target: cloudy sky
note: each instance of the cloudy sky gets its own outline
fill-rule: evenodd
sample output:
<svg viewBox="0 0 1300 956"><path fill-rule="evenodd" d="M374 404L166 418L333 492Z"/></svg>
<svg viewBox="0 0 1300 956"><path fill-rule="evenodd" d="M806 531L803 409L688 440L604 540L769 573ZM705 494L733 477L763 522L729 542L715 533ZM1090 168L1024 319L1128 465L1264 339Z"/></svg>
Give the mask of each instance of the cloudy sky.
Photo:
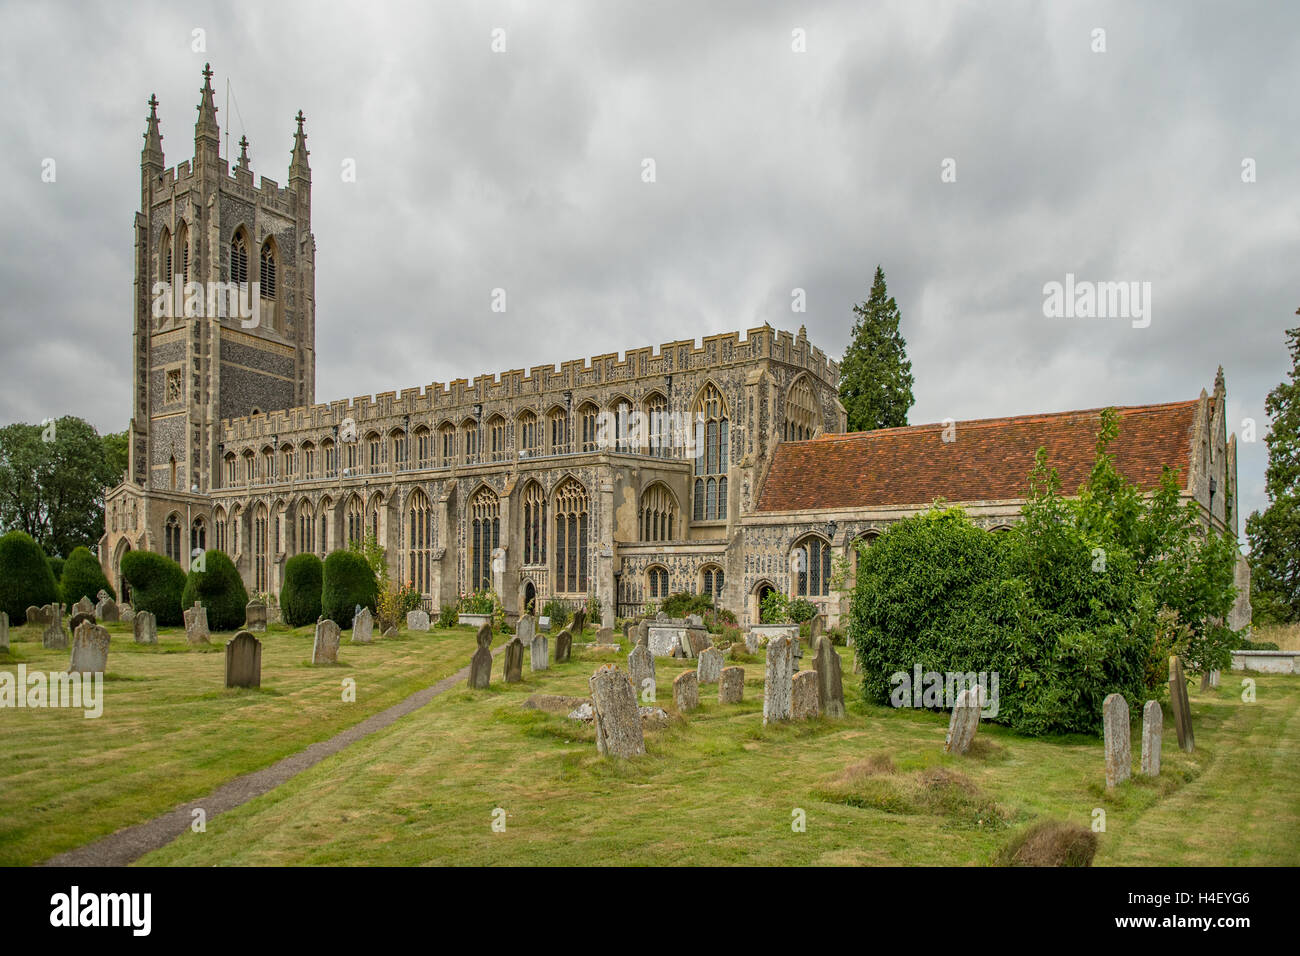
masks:
<svg viewBox="0 0 1300 956"><path fill-rule="evenodd" d="M132 244L147 97L158 94L167 165L190 158L203 62L212 61L221 126L249 137L254 172L285 183L296 110L308 116L317 252L318 401L758 326L798 329L838 358L878 262L900 307L916 380L913 422L1194 398L1224 365L1232 428L1251 416L1265 433L1264 397L1288 369L1282 330L1296 324L1300 8L1293 4L917 2L462 3L142 4L0 3L0 203L6 227L0 237L0 423L76 413L103 430L124 429L130 411ZM1045 318L1043 285L1070 274L1089 281L1150 282L1150 326L1136 329L1128 319ZM1240 448L1244 511L1263 505L1263 440ZM490 311L492 289L507 290L507 313ZM807 313L791 313L794 288L806 289ZM41 182L44 159L56 159L56 182ZM355 160L356 182L341 181L345 161ZM655 182L642 181L645 159L654 159ZM1252 160L1256 182L1243 182L1243 161Z"/></svg>

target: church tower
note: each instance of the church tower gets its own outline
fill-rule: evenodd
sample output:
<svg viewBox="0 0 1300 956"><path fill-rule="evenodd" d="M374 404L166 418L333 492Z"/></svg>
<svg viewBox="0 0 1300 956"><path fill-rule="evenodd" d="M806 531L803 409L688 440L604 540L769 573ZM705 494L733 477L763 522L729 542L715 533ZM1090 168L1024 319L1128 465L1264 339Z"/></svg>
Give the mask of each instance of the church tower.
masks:
<svg viewBox="0 0 1300 956"><path fill-rule="evenodd" d="M287 187L263 176L255 186L246 137L240 139L240 154L233 171L220 153L221 139L209 66L205 66L191 160L165 168L156 97L151 97L141 161L141 205L135 219L136 245L133 408L127 482L165 496L205 496L215 484L221 459L219 422L226 419L311 404L315 398L314 308L314 238L311 231L311 181L303 113L297 113Z"/></svg>

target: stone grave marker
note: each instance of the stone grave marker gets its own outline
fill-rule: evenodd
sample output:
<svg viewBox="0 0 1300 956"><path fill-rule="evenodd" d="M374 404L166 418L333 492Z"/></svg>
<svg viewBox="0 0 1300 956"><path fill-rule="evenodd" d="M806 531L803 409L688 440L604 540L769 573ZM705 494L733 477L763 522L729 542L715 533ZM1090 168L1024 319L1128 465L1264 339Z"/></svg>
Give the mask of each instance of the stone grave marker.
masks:
<svg viewBox="0 0 1300 956"><path fill-rule="evenodd" d="M1140 768L1142 774L1148 776L1158 776L1160 772L1163 725L1163 713L1160 704L1154 700L1146 701L1143 711Z"/></svg>
<svg viewBox="0 0 1300 956"><path fill-rule="evenodd" d="M503 675L505 683L521 682L524 646L516 634L505 645L503 655Z"/></svg>
<svg viewBox="0 0 1300 956"><path fill-rule="evenodd" d="M135 644L157 645L157 635L156 616L153 612L139 611L133 621L133 633Z"/></svg>
<svg viewBox="0 0 1300 956"><path fill-rule="evenodd" d="M260 688L262 644L249 630L241 630L225 645L225 687L230 688L242 687L249 688Z"/></svg>
<svg viewBox="0 0 1300 956"><path fill-rule="evenodd" d="M747 631L744 635L744 641L747 653L752 654L757 654L761 646L761 635L751 631Z"/></svg>
<svg viewBox="0 0 1300 956"><path fill-rule="evenodd" d="M537 672L549 669L549 654L548 637L543 634L536 634L529 645L530 651L530 666L532 671Z"/></svg>
<svg viewBox="0 0 1300 956"><path fill-rule="evenodd" d="M516 629L516 634L519 638L521 642L530 646L537 632L536 627L536 619L529 615L523 615L519 619Z"/></svg>
<svg viewBox="0 0 1300 956"><path fill-rule="evenodd" d="M117 605L112 599L105 595L98 603L95 607L94 613L97 620L106 623L120 621L120 613Z"/></svg>
<svg viewBox="0 0 1300 956"><path fill-rule="evenodd" d="M480 627L476 635L477 648L471 659L468 683L472 689L487 689L490 684L490 677L492 665L492 656L490 648L492 637L491 629L485 625Z"/></svg>
<svg viewBox="0 0 1300 956"><path fill-rule="evenodd" d="M319 622L316 626L312 660L313 665L333 664L337 663L337 657L341 639L341 630L338 624L332 620L326 619Z"/></svg>
<svg viewBox="0 0 1300 956"><path fill-rule="evenodd" d="M1126 699L1121 694L1113 693L1106 697L1103 703L1103 720L1106 788L1112 789L1130 778L1131 772L1131 751L1129 709Z"/></svg>
<svg viewBox="0 0 1300 956"><path fill-rule="evenodd" d="M569 661L571 656L572 636L568 630L562 630L557 636L555 648L555 661L557 664Z"/></svg>
<svg viewBox="0 0 1300 956"><path fill-rule="evenodd" d="M792 711L793 652L797 639L784 636L770 638L767 646L763 714L763 724L790 720Z"/></svg>
<svg viewBox="0 0 1300 956"><path fill-rule="evenodd" d="M551 620L549 616L540 616L538 619L538 629L542 632L549 633L551 626Z"/></svg>
<svg viewBox="0 0 1300 956"><path fill-rule="evenodd" d="M720 704L738 703L743 700L744 683L744 668L734 665L723 668L720 674L718 694L718 699Z"/></svg>
<svg viewBox="0 0 1300 956"><path fill-rule="evenodd" d="M797 721L815 718L819 716L820 710L818 694L818 674L811 670L797 673L793 675L791 688L791 719Z"/></svg>
<svg viewBox="0 0 1300 956"><path fill-rule="evenodd" d="M25 624L44 627L47 622L45 621L42 609L36 606L28 606L24 615Z"/></svg>
<svg viewBox="0 0 1300 956"><path fill-rule="evenodd" d="M265 632L267 623L267 605L263 602L256 599L249 601L246 605L246 630L250 632Z"/></svg>
<svg viewBox="0 0 1300 956"><path fill-rule="evenodd" d="M107 659L111 637L107 629L91 622L85 621L79 625L72 637L69 673L104 673L107 668Z"/></svg>
<svg viewBox="0 0 1300 956"><path fill-rule="evenodd" d="M687 670L680 673L673 682L673 694L674 704L679 713L686 713L697 709L699 705L698 677L696 671Z"/></svg>
<svg viewBox="0 0 1300 956"><path fill-rule="evenodd" d="M71 610L73 614L80 613L88 614L94 616L96 608L95 602L92 602L89 597L83 595L80 599L71 606Z"/></svg>
<svg viewBox="0 0 1300 956"><path fill-rule="evenodd" d="M354 615L352 634L353 643L369 644L373 641L374 620L369 607L361 607Z"/></svg>
<svg viewBox="0 0 1300 956"><path fill-rule="evenodd" d="M845 716L841 661L830 638L823 635L816 638L817 651L814 660L814 669L818 679L818 695L820 712L829 717L841 717Z"/></svg>
<svg viewBox="0 0 1300 956"><path fill-rule="evenodd" d="M717 683L724 665L725 657L722 651L715 647L710 646L702 651L698 656L697 671L698 681L700 685Z"/></svg>
<svg viewBox="0 0 1300 956"><path fill-rule="evenodd" d="M84 622L97 623L97 619L93 613L88 614L83 612L77 612L72 615L69 624L69 631L74 632L79 625Z"/></svg>
<svg viewBox="0 0 1300 956"><path fill-rule="evenodd" d="M133 623L136 612L131 604L119 604L119 610L120 620L125 623Z"/></svg>
<svg viewBox="0 0 1300 956"><path fill-rule="evenodd" d="M1170 660L1169 673L1169 688L1174 722L1179 745L1185 752L1192 752L1194 748L1194 737L1190 712L1190 705L1185 677L1181 661L1177 656L1172 656Z"/></svg>
<svg viewBox="0 0 1300 956"><path fill-rule="evenodd" d="M983 697L982 688L978 686L964 688L957 696L951 715L945 741L945 752L957 754L965 754L973 741L979 726Z"/></svg>
<svg viewBox="0 0 1300 956"><path fill-rule="evenodd" d="M68 648L68 636L63 627L61 615L56 613L52 619L46 625L43 632L42 642L45 649L63 650Z"/></svg>
<svg viewBox="0 0 1300 956"><path fill-rule="evenodd" d="M647 645L638 643L628 657L630 680L635 691L638 699L654 700L655 676L655 660ZM650 693L649 697L644 696L648 690Z"/></svg>
<svg viewBox="0 0 1300 956"><path fill-rule="evenodd" d="M416 609L407 613L406 620L406 628L411 631L418 632L428 632L430 629L430 618L428 613L422 609Z"/></svg>
<svg viewBox="0 0 1300 956"><path fill-rule="evenodd" d="M812 619L810 625L810 646L815 647L817 639L825 633L826 618L824 613L818 612Z"/></svg>
<svg viewBox="0 0 1300 956"><path fill-rule="evenodd" d="M613 665L602 665L589 680L598 752L603 756L628 758L645 753L643 730L637 699L628 676Z"/></svg>
<svg viewBox="0 0 1300 956"><path fill-rule="evenodd" d="M596 637L596 643L605 644L614 643L614 633L612 627L603 627L598 630Z"/></svg>
<svg viewBox="0 0 1300 956"><path fill-rule="evenodd" d="M210 635L206 608L196 601L194 606L184 612L186 636L189 644L194 645L201 645L208 644Z"/></svg>

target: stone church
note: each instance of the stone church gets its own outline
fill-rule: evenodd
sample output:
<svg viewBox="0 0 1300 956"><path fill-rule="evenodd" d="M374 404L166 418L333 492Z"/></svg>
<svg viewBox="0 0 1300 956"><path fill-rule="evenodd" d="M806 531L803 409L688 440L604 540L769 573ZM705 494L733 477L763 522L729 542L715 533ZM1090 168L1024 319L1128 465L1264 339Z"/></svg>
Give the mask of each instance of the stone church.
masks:
<svg viewBox="0 0 1300 956"><path fill-rule="evenodd" d="M385 548L391 579L418 587L431 611L472 591L494 588L512 616L556 598L575 605L595 595L607 614L630 615L678 591L708 593L743 622L755 621L762 596L771 588L811 600L836 623L858 551L892 522L945 498L993 533L1017 521L1036 449L1045 444L1067 490L1076 488L1091 466L1099 410L846 433L846 415L838 397L838 365L799 333L760 327L684 341L315 404L315 246L311 226L311 180L303 114L297 114L287 185L252 174L244 139L234 169L221 154L210 69L205 68L192 159L166 167L156 99L151 96L141 160L141 206L135 218L134 394L125 480L108 494L99 552L105 573L122 594L121 557L132 548L162 552L185 566L199 549L219 548L233 559L251 593L279 594L286 560L301 551L324 555L372 536ZM1236 528L1236 438L1227 436L1222 373L1209 393L1171 404L1123 408L1116 464L1131 478L1153 486L1164 464L1179 468L1185 496L1200 503L1206 524ZM212 308L214 299L252 308Z"/></svg>

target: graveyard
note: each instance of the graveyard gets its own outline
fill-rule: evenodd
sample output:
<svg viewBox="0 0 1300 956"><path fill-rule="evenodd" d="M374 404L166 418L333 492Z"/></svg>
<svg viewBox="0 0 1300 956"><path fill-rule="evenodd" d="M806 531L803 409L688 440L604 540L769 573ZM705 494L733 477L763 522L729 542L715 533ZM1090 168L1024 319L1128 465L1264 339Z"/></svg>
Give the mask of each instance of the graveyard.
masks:
<svg viewBox="0 0 1300 956"><path fill-rule="evenodd" d="M1068 824L1096 834L1094 865L1296 865L1300 860L1300 683L1294 675L1254 673L1255 700L1243 700L1240 672L1224 672L1216 685L1188 689L1195 749L1182 750L1168 702L1161 725L1162 763L1158 777L1142 773L1142 708L1132 709L1128 773L1119 780L1110 744L1093 735L1027 737L983 720L963 753L944 745L951 728L948 714L865 703L847 646L833 647L843 678L843 711L818 707L813 648L794 659L766 648L707 650L691 658L636 653L635 634L574 628L567 661L556 651L570 632L537 634L527 643L471 626L400 632L361 643L343 630L335 663L312 664L315 629L269 624L259 633L260 687L225 687L226 634L213 633L208 645L191 645L181 629L160 628L156 645L135 644L129 624L111 623L102 717L88 721L76 710L20 709L5 713L8 756L0 777L0 864L31 865L151 818L354 725L422 688L455 674L456 684L406 716L137 860L137 865L582 865L862 865L867 864L1000 865L1017 836L1039 823ZM650 657L655 693L641 722L640 751L623 758L598 740L600 721L576 719L602 674L624 688ZM45 649L39 627L14 627L0 664L52 671L68 667L68 649ZM791 690L784 710L764 692L774 672ZM355 680L355 702L343 692L347 678Z"/></svg>

